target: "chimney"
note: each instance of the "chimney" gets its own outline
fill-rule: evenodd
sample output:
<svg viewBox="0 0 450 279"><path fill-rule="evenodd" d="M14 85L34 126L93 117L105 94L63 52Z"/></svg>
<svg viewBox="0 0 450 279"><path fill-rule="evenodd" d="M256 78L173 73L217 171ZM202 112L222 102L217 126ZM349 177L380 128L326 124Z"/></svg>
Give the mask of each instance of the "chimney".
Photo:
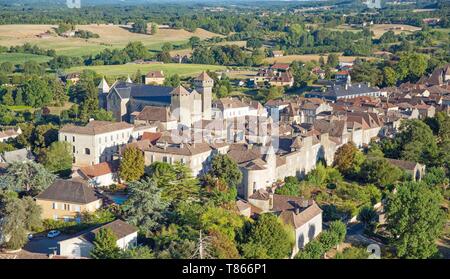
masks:
<svg viewBox="0 0 450 279"><path fill-rule="evenodd" d="M294 211L297 216L300 212L300 208L299 205L296 205Z"/></svg>

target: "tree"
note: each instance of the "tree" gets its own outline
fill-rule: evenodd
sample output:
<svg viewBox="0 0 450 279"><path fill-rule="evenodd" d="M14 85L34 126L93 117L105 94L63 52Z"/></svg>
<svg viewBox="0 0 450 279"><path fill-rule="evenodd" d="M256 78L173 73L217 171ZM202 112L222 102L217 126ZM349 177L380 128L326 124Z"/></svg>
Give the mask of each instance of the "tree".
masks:
<svg viewBox="0 0 450 279"><path fill-rule="evenodd" d="M334 68L338 66L339 64L339 58L337 54L332 53L328 55L327 61L327 65L328 65L332 68Z"/></svg>
<svg viewBox="0 0 450 279"><path fill-rule="evenodd" d="M117 238L113 231L109 228L101 228L96 234L93 243L93 247L90 253L90 256L95 259L115 259L119 258L120 253L120 249L117 245Z"/></svg>
<svg viewBox="0 0 450 279"><path fill-rule="evenodd" d="M2 241L6 242L5 246L10 249L20 249L27 243L27 232L39 229L41 226L41 208L36 204L32 198L28 197L21 199L18 198L16 193L2 190L0 188L0 245Z"/></svg>
<svg viewBox="0 0 450 279"><path fill-rule="evenodd" d="M162 200L161 195L161 190L152 179L147 178L147 179L141 181L131 182L128 186L129 198L122 206L124 219L136 226L145 233L158 229L161 225L165 218L164 213L167 208L168 203Z"/></svg>
<svg viewBox="0 0 450 279"><path fill-rule="evenodd" d="M287 227L274 215L270 213L266 213L261 215L258 219L252 226L250 230L249 237L249 242L253 243L257 245L263 245L267 250L267 254L270 258L275 259L282 259L290 257L292 247L294 242L292 234L289 232Z"/></svg>
<svg viewBox="0 0 450 279"><path fill-rule="evenodd" d="M13 73L13 72L15 68L14 64L8 61L6 62L4 62L0 64L0 72L6 73L9 74Z"/></svg>
<svg viewBox="0 0 450 279"><path fill-rule="evenodd" d="M147 246L139 246L135 247L129 248L120 253L120 258L123 259L154 259L155 257L152 250Z"/></svg>
<svg viewBox="0 0 450 279"><path fill-rule="evenodd" d="M228 155L224 154L218 154L212 159L211 166L209 173L214 176L222 179L226 182L229 187L237 187L242 180L242 173L239 168L235 161L232 160Z"/></svg>
<svg viewBox="0 0 450 279"><path fill-rule="evenodd" d="M402 122L400 128L400 132L396 138L396 140L400 149L400 155L402 159L415 162L419 162L424 164L431 165L436 157L438 150L436 140L430 127L420 120L415 119Z"/></svg>
<svg viewBox="0 0 450 279"><path fill-rule="evenodd" d="M14 101L12 88L7 88L3 94L2 97L2 101L5 105L10 106L14 105Z"/></svg>
<svg viewBox="0 0 450 279"><path fill-rule="evenodd" d="M395 71L392 67L385 67L383 70L383 75L384 85L387 86L392 86L396 85L397 81L397 75Z"/></svg>
<svg viewBox="0 0 450 279"><path fill-rule="evenodd" d="M52 143L48 149L44 151L44 155L42 160L42 164L50 171L54 173L60 174L62 176L69 176L71 172L72 168L72 163L73 161L71 149L71 143L57 141Z"/></svg>
<svg viewBox="0 0 450 279"><path fill-rule="evenodd" d="M428 63L427 57L425 55L414 52L410 52L400 56L400 60L397 64L397 71L399 79L403 80L407 79L411 81L415 81L423 75L427 69Z"/></svg>
<svg viewBox="0 0 450 279"><path fill-rule="evenodd" d="M192 172L190 168L184 164L177 162L172 165L161 162L156 162L150 166L148 172L150 177L157 183L158 187L162 189L162 195L163 199L169 202L174 206L175 206L182 201L190 201L197 200L200 189L198 180L192 176Z"/></svg>
<svg viewBox="0 0 450 279"><path fill-rule="evenodd" d="M208 234L211 239L212 253L212 258L223 259L236 259L240 258L239 253L237 249L235 241L231 239L219 231L212 229Z"/></svg>
<svg viewBox="0 0 450 279"><path fill-rule="evenodd" d="M161 50L165 52L169 52L173 50L173 45L171 43L167 42L163 44L161 48Z"/></svg>
<svg viewBox="0 0 450 279"><path fill-rule="evenodd" d="M40 164L36 163L32 161L28 161L24 162L15 162L11 163L7 170L6 174L0 178L5 184L9 189L24 193L31 196L35 196L47 188L54 180L55 176L48 171Z"/></svg>
<svg viewBox="0 0 450 279"><path fill-rule="evenodd" d="M368 206L363 206L365 207L362 207L357 217L358 220L363 224L365 229L368 230L373 231L374 227L378 220L378 216L376 212L372 207Z"/></svg>
<svg viewBox="0 0 450 279"><path fill-rule="evenodd" d="M47 82L43 79L34 75L32 78L25 82L22 88L24 96L25 103L30 106L37 108L46 105L50 104L53 100L53 92L49 88Z"/></svg>
<svg viewBox="0 0 450 279"><path fill-rule="evenodd" d="M125 149L121 162L120 161L119 174L120 178L128 182L136 181L140 179L144 175L145 165L144 156L141 150L134 146L130 146Z"/></svg>
<svg viewBox="0 0 450 279"><path fill-rule="evenodd" d="M146 34L147 32L147 22L143 20L137 20L136 22L132 24L132 26L131 31L135 33L139 33Z"/></svg>
<svg viewBox="0 0 450 279"><path fill-rule="evenodd" d="M62 106L68 101L69 97L64 87L61 82L58 79L54 78L56 79L51 79L50 78L48 87L49 85L50 90L52 90L53 94L53 99L52 101L58 106Z"/></svg>
<svg viewBox="0 0 450 279"><path fill-rule="evenodd" d="M355 143L350 142L338 148L335 154L334 162L334 166L344 175L349 177L354 176L358 174L361 166L365 159L363 153L353 144Z"/></svg>
<svg viewBox="0 0 450 279"><path fill-rule="evenodd" d="M362 164L361 171L360 175L362 180L368 183L373 183L379 186L385 186L390 185L399 180L403 177L403 171L397 167L389 163L390 162L383 158L369 158Z"/></svg>
<svg viewBox="0 0 450 279"><path fill-rule="evenodd" d="M341 221L337 220L330 223L329 230L332 233L336 235L336 239L337 241L336 245L340 243L344 242L346 235L347 229L345 224Z"/></svg>
<svg viewBox="0 0 450 279"><path fill-rule="evenodd" d="M432 257L438 252L435 241L440 235L444 225L445 215L440 207L442 200L441 194L436 190L429 187L424 182L406 182L398 186L396 193L391 193L388 197L386 206L387 228L392 235L392 242L395 248L398 256L404 258L416 258L423 259Z"/></svg>
<svg viewBox="0 0 450 279"><path fill-rule="evenodd" d="M276 189L275 193L278 194L283 195L294 196L298 196L300 193L300 187L298 179L295 177L291 176L285 178L285 182L284 186L281 187Z"/></svg>
<svg viewBox="0 0 450 279"><path fill-rule="evenodd" d="M202 228L208 231L216 230L231 240L235 240L235 231L243 227L244 223L243 219L239 215L234 212L225 209L220 207L209 207L200 217L200 221Z"/></svg>
<svg viewBox="0 0 450 279"><path fill-rule="evenodd" d="M199 37L195 36L191 37L189 39L189 45L192 47L190 48L194 48L198 47L201 41L201 39Z"/></svg>

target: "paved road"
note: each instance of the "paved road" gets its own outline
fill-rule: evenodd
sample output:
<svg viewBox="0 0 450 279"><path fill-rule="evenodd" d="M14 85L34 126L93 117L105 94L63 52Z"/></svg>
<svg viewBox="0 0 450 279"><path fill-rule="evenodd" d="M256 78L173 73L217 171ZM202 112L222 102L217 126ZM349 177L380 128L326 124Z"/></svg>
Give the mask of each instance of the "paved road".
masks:
<svg viewBox="0 0 450 279"><path fill-rule="evenodd" d="M23 250L33 253L36 253L49 254L53 252L53 249L56 249L58 241L64 240L69 238L72 236L60 234L62 235L59 236L54 238L49 238L44 235L40 236L36 236L27 243Z"/></svg>

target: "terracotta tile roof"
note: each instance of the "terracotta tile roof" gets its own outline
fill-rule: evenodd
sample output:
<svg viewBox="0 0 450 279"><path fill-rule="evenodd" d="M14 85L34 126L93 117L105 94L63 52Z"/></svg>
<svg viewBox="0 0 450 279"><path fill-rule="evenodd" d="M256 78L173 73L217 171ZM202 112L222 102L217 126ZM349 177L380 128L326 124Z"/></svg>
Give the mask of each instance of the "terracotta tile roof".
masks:
<svg viewBox="0 0 450 279"><path fill-rule="evenodd" d="M94 135L106 133L133 128L133 125L125 122L119 122L99 121L95 120L90 122L84 126L79 126L71 124L66 125L61 128L59 132L68 133Z"/></svg>
<svg viewBox="0 0 450 279"><path fill-rule="evenodd" d="M195 78L195 80L202 81L213 81L213 80L204 70L200 75Z"/></svg>
<svg viewBox="0 0 450 279"><path fill-rule="evenodd" d="M163 71L151 71L147 73L146 77L151 78L164 78L164 74Z"/></svg>
<svg viewBox="0 0 450 279"><path fill-rule="evenodd" d="M91 187L88 186L87 182L79 180L67 180L57 179L53 184L36 197L36 199L55 201L70 202L78 204L87 204L95 201L100 199Z"/></svg>
<svg viewBox="0 0 450 279"><path fill-rule="evenodd" d="M288 70L290 68L290 64L286 63L276 63L269 67L272 69L279 70Z"/></svg>
<svg viewBox="0 0 450 279"><path fill-rule="evenodd" d="M181 85L177 87L172 90L170 94L173 95L188 95L191 93L182 86Z"/></svg>
<svg viewBox="0 0 450 279"><path fill-rule="evenodd" d="M83 167L79 169L82 173L88 177L92 178L108 174L115 173L118 171L120 163L118 159L114 161L108 162L102 162L102 163L90 166Z"/></svg>
<svg viewBox="0 0 450 279"><path fill-rule="evenodd" d="M217 100L213 102L213 106L222 110L232 108L237 108L248 107L249 105L236 98L228 97L230 98L222 98Z"/></svg>
<svg viewBox="0 0 450 279"><path fill-rule="evenodd" d="M150 132L144 132L142 136L141 140L147 140L151 142L153 144L159 139L161 138L162 134L161 132L154 132L156 133Z"/></svg>

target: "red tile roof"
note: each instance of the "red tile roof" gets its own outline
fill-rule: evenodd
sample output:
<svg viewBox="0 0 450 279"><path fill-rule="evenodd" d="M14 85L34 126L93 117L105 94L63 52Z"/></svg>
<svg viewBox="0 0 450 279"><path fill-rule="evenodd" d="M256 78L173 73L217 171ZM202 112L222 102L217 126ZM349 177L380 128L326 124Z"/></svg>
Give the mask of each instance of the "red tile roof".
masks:
<svg viewBox="0 0 450 279"><path fill-rule="evenodd" d="M119 162L117 159L116 161L108 162L103 162L99 164L94 165L80 168L80 171L88 177L92 178L108 174L117 172L119 167Z"/></svg>

